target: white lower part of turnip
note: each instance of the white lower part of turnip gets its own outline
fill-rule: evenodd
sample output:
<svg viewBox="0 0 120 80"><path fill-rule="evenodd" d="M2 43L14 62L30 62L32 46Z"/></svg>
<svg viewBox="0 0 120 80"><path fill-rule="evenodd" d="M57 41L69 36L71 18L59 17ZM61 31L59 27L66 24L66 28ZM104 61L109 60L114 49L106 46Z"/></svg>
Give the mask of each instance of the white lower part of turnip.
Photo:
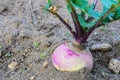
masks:
<svg viewBox="0 0 120 80"><path fill-rule="evenodd" d="M71 43L65 43L63 44L62 44L56 48L52 55L52 62L56 69L63 71L77 71L81 69L86 68L90 70L92 69L93 65L93 59L91 54L89 50L81 50L76 46Z"/></svg>

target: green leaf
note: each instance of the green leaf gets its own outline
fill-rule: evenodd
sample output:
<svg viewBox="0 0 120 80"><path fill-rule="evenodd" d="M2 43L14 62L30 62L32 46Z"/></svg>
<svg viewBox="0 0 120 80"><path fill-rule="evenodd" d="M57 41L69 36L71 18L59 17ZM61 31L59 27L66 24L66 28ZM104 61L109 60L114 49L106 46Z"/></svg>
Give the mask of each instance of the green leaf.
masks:
<svg viewBox="0 0 120 80"><path fill-rule="evenodd" d="M90 5L92 6L86 7L86 12L89 16L94 18L96 20L100 19L101 15L101 13L97 11L96 12L93 8L94 5Z"/></svg>
<svg viewBox="0 0 120 80"><path fill-rule="evenodd" d="M107 28L105 26L101 26L100 29L102 31L107 31Z"/></svg>
<svg viewBox="0 0 120 80"><path fill-rule="evenodd" d="M71 14L72 10L69 3L68 2L67 7L68 10Z"/></svg>
<svg viewBox="0 0 120 80"><path fill-rule="evenodd" d="M10 56L11 58L11 54L9 52L5 54L5 57L9 58Z"/></svg>
<svg viewBox="0 0 120 80"><path fill-rule="evenodd" d="M38 42L34 42L33 45L34 47L38 48L40 44Z"/></svg>
<svg viewBox="0 0 120 80"><path fill-rule="evenodd" d="M101 1L103 5L103 7L107 8L105 9L110 9L113 4L117 4L118 2L118 0L101 0Z"/></svg>
<svg viewBox="0 0 120 80"><path fill-rule="evenodd" d="M114 13L110 13L104 20L103 18L103 23L106 24L111 21L115 19L112 18L114 17Z"/></svg>
<svg viewBox="0 0 120 80"><path fill-rule="evenodd" d="M83 19L81 15L78 15L78 17L79 21L82 26L82 28L86 31L95 25L95 22L94 21L88 22L85 21L84 18Z"/></svg>
<svg viewBox="0 0 120 80"><path fill-rule="evenodd" d="M50 0L48 0L48 4L47 2L45 9L49 9L50 5L51 7L52 1Z"/></svg>
<svg viewBox="0 0 120 80"><path fill-rule="evenodd" d="M3 47L0 43L0 49L4 48Z"/></svg>
<svg viewBox="0 0 120 80"><path fill-rule="evenodd" d="M119 19L120 19L120 0L115 3L117 4L113 4L109 10L109 14L103 19L103 23L107 23L115 21Z"/></svg>
<svg viewBox="0 0 120 80"><path fill-rule="evenodd" d="M70 0L70 2L75 9L79 9L83 11L84 11L87 6L89 5L87 1L88 0Z"/></svg>
<svg viewBox="0 0 120 80"><path fill-rule="evenodd" d="M52 0L48 0L48 3L46 5L44 10L42 14L43 15L47 13L47 11L52 4Z"/></svg>
<svg viewBox="0 0 120 80"><path fill-rule="evenodd" d="M114 18L115 20L120 19L120 6L114 10L115 15Z"/></svg>
<svg viewBox="0 0 120 80"><path fill-rule="evenodd" d="M113 5L118 4L118 0L101 0L103 7L103 16L105 12L106 13L112 6Z"/></svg>

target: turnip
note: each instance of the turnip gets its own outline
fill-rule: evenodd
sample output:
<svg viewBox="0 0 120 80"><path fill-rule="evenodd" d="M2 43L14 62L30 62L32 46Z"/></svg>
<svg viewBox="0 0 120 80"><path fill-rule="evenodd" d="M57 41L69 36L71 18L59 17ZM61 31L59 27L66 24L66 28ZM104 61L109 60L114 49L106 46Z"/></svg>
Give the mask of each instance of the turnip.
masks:
<svg viewBox="0 0 120 80"><path fill-rule="evenodd" d="M103 26L109 23L120 19L120 0L100 0L102 4L102 11L96 11L95 9L98 2L98 0L95 0L93 4L91 4L86 0L66 0L67 4L67 8L69 12L70 13L74 23L75 30L59 15L57 11L57 7L52 4L51 0L48 0L48 4L46 6L46 10L47 10L53 14L58 17L58 18L66 27L71 33L73 35L74 41L75 42L64 43L58 46L55 50L52 55L52 62L56 69L64 71L77 71L81 69L86 68L90 70L92 69L93 65L93 58L89 49L86 49L86 47L84 45L92 32L97 28L101 26Z"/></svg>
<svg viewBox="0 0 120 80"><path fill-rule="evenodd" d="M82 68L86 67L91 70L93 66L92 56L90 52L86 50L87 51L83 50L79 50L79 47L77 50L77 46L76 48L73 44L67 43L65 43L57 47L53 53L52 58L53 65L59 70L66 71L76 71Z"/></svg>

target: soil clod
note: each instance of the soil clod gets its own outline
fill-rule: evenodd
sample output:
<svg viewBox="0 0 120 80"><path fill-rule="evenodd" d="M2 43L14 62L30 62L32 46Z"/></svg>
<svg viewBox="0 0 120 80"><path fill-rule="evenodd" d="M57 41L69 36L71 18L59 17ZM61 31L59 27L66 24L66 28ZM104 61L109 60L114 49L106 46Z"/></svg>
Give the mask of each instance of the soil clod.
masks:
<svg viewBox="0 0 120 80"><path fill-rule="evenodd" d="M115 72L117 74L119 74L120 70L120 60L116 59L111 59L109 64L109 68Z"/></svg>
<svg viewBox="0 0 120 80"><path fill-rule="evenodd" d="M91 48L92 51L108 51L112 49L112 46L110 44L106 43L101 43L103 44L94 44Z"/></svg>

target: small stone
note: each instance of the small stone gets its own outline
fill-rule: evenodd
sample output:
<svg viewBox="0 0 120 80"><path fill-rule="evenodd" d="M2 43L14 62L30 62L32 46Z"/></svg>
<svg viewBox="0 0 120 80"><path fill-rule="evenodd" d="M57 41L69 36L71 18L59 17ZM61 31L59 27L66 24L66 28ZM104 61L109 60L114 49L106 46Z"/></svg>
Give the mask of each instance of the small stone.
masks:
<svg viewBox="0 0 120 80"><path fill-rule="evenodd" d="M2 57L2 51L0 49L0 57Z"/></svg>
<svg viewBox="0 0 120 80"><path fill-rule="evenodd" d="M54 35L54 34L55 33L51 32L46 35L48 38Z"/></svg>
<svg viewBox="0 0 120 80"><path fill-rule="evenodd" d="M12 48L12 52L15 53L19 53L21 49L20 46L15 46L17 47Z"/></svg>
<svg viewBox="0 0 120 80"><path fill-rule="evenodd" d="M17 49L13 48L12 51L14 53L18 53L19 51Z"/></svg>
<svg viewBox="0 0 120 80"><path fill-rule="evenodd" d="M0 13L1 13L5 10L5 6L1 5L0 6Z"/></svg>
<svg viewBox="0 0 120 80"><path fill-rule="evenodd" d="M17 43L16 41L16 45L19 45L18 41Z"/></svg>
<svg viewBox="0 0 120 80"><path fill-rule="evenodd" d="M33 76L29 78L31 79L29 80L34 80L36 78Z"/></svg>
<svg viewBox="0 0 120 80"><path fill-rule="evenodd" d="M97 35L96 31L94 34L95 35Z"/></svg>
<svg viewBox="0 0 120 80"><path fill-rule="evenodd" d="M48 61L45 61L42 66L41 69L43 69L47 67L48 65Z"/></svg>
<svg viewBox="0 0 120 80"><path fill-rule="evenodd" d="M101 43L103 44L96 44L91 47L91 50L96 51L107 51L112 49L112 46L110 44L106 43Z"/></svg>
<svg viewBox="0 0 120 80"><path fill-rule="evenodd" d="M120 70L120 60L116 59L111 59L109 65L109 69L113 70L116 74L119 74Z"/></svg>
<svg viewBox="0 0 120 80"><path fill-rule="evenodd" d="M11 62L8 66L9 69L11 70L15 70L17 65L19 64L16 62Z"/></svg>
<svg viewBox="0 0 120 80"><path fill-rule="evenodd" d="M53 42L48 42L48 44L46 44L46 47L50 47L52 43Z"/></svg>
<svg viewBox="0 0 120 80"><path fill-rule="evenodd" d="M26 52L28 52L28 49L23 50Z"/></svg>

